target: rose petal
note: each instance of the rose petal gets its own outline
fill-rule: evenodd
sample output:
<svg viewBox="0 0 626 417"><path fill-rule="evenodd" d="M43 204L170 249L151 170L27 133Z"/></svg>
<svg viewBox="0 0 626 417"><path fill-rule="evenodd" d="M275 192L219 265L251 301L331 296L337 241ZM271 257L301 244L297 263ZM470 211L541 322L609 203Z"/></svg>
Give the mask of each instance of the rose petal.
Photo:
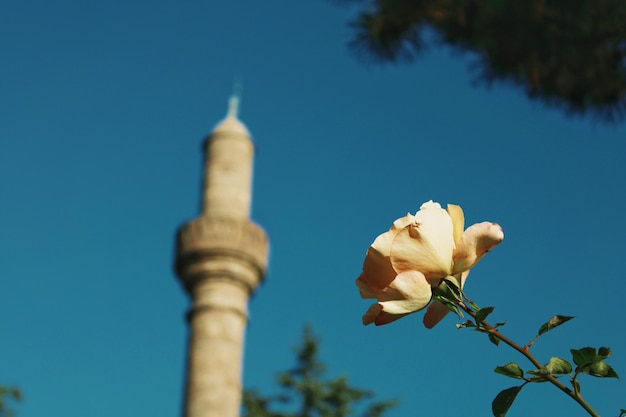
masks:
<svg viewBox="0 0 626 417"><path fill-rule="evenodd" d="M446 210L450 216L453 224L453 235L455 244L457 244L461 238L464 230L464 214L462 209L460 206L452 204L448 204Z"/></svg>
<svg viewBox="0 0 626 417"><path fill-rule="evenodd" d="M359 279L376 291L379 291L386 287L394 279L397 274L393 268L390 261L389 254L391 242L397 233L397 231L383 233L378 237L367 251L363 266L363 271Z"/></svg>
<svg viewBox="0 0 626 417"><path fill-rule="evenodd" d="M366 299L371 298L377 298L378 296L378 292L377 292L370 287L360 276L356 281L356 284L359 290L361 297Z"/></svg>
<svg viewBox="0 0 626 417"><path fill-rule="evenodd" d="M381 292L378 296L379 304L384 312L396 315L399 314L407 314L418 311L426 307L430 301L432 296L432 292L431 287L421 272L415 271L405 271L397 276L390 285Z"/></svg>
<svg viewBox="0 0 626 417"><path fill-rule="evenodd" d="M405 217L397 219L393 224L389 231L378 236L367 251L363 267L363 271L359 280L366 284L374 291L380 291L389 285L397 274L391 264L389 257L392 242L400 229L413 222L414 216L407 214Z"/></svg>
<svg viewBox="0 0 626 417"><path fill-rule="evenodd" d="M394 221L392 226L389 231L397 231L401 229L414 222L414 216L409 213L407 213L407 215Z"/></svg>
<svg viewBox="0 0 626 417"><path fill-rule="evenodd" d="M373 323L380 314L382 312L382 308L381 306L377 304L372 304L369 308L367 312L363 315L362 320L363 324L366 325Z"/></svg>
<svg viewBox="0 0 626 417"><path fill-rule="evenodd" d="M423 318L423 322L426 328L431 329L437 324L448 314L449 310L441 301L435 300L428 308Z"/></svg>
<svg viewBox="0 0 626 417"><path fill-rule="evenodd" d="M374 324L377 326L384 325L395 321L409 314L391 314L384 311L382 311L378 316L375 321Z"/></svg>
<svg viewBox="0 0 626 417"><path fill-rule="evenodd" d="M454 263L452 275L471 269L485 254L503 240L504 236L502 229L497 223L483 222L473 225L465 231L454 252Z"/></svg>
<svg viewBox="0 0 626 417"><path fill-rule="evenodd" d="M362 318L363 325L368 325L372 323L378 326L390 323L399 319L407 315L408 314L398 314L396 315L384 312L379 304L375 304L370 307L366 313Z"/></svg>
<svg viewBox="0 0 626 417"><path fill-rule="evenodd" d="M429 202L424 204L414 218L414 223L410 224L399 230L392 243L390 256L391 264L397 273L413 270L422 272L431 283L435 284L442 278L448 275L451 269L454 246L453 227L451 217L438 203Z"/></svg>

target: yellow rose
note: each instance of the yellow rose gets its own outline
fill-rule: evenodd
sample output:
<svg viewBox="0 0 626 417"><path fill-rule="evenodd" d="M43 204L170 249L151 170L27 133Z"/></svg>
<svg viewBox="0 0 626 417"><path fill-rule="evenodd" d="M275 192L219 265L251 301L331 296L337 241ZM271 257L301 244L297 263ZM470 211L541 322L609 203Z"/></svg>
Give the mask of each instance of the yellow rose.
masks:
<svg viewBox="0 0 626 417"><path fill-rule="evenodd" d="M378 236L367 251L362 273L355 282L363 298L375 298L379 302L371 306L363 317L363 323L380 325L389 323L407 315L423 309L429 304L432 298L432 289L437 287L447 278L462 288L471 268L490 250L504 239L502 228L498 224L487 222L474 224L464 231L464 216L461 207L449 204L446 211L437 203L430 201L423 204L415 215L409 214L395 221L389 231ZM423 321L427 328L432 328L447 314L448 310L440 301L434 301L428 309Z"/></svg>

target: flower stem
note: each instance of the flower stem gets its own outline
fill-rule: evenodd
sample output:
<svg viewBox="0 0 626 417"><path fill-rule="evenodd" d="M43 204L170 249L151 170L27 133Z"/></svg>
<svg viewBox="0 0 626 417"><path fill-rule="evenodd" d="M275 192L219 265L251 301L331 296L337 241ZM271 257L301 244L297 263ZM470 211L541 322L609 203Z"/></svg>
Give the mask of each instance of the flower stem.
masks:
<svg viewBox="0 0 626 417"><path fill-rule="evenodd" d="M483 319L479 323L483 331L497 338L517 351L527 358L538 370L544 367L526 348L519 345L503 335L500 331ZM600 417L598 413L583 399L579 392L573 391L562 383L553 375L547 374L545 376L548 381L574 400L593 417ZM476 312L467 306L462 302L458 302L457 305L476 320Z"/></svg>

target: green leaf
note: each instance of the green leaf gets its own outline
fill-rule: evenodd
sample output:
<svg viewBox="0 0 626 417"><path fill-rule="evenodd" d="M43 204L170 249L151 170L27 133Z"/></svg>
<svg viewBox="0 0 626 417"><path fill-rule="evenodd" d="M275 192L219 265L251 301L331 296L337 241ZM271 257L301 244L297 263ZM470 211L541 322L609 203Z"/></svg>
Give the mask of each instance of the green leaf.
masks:
<svg viewBox="0 0 626 417"><path fill-rule="evenodd" d="M489 333L488 336L489 340L495 345L498 346L500 342L500 339L498 337L491 333Z"/></svg>
<svg viewBox="0 0 626 417"><path fill-rule="evenodd" d="M492 412L494 417L504 417L509 409L513 403L516 397L521 390L523 386L517 386L509 388L498 393L492 403Z"/></svg>
<svg viewBox="0 0 626 417"><path fill-rule="evenodd" d="M480 308L477 304L470 300L467 300L467 301L472 308L477 311L481 309Z"/></svg>
<svg viewBox="0 0 626 417"><path fill-rule="evenodd" d="M494 307L484 307L477 311L476 314L475 321L476 319L477 324L482 322L482 321L486 319L486 318L494 309Z"/></svg>
<svg viewBox="0 0 626 417"><path fill-rule="evenodd" d="M465 328L468 327L472 328L473 326L475 329L476 325L470 320L466 320L465 322L458 324L456 324L457 329Z"/></svg>
<svg viewBox="0 0 626 417"><path fill-rule="evenodd" d="M462 301L463 298L461 290L452 282L448 281L448 287L450 291L454 296L454 298L458 301Z"/></svg>
<svg viewBox="0 0 626 417"><path fill-rule="evenodd" d="M563 359L556 357L552 357L549 362L540 369L530 370L527 373L537 376L538 378L532 380L536 382L547 380L543 376L551 375L568 374L572 371L572 365L567 361Z"/></svg>
<svg viewBox="0 0 626 417"><path fill-rule="evenodd" d="M579 366L583 366L595 362L593 361L601 360L601 357L599 360L597 357L596 349L592 347L586 347L579 349L570 349L573 359L574 363Z"/></svg>
<svg viewBox="0 0 626 417"><path fill-rule="evenodd" d="M615 370L609 365L602 361L598 361L591 364L585 366L580 368L579 372L588 374L597 377L608 377L619 378L619 377Z"/></svg>
<svg viewBox="0 0 626 417"><path fill-rule="evenodd" d="M447 307L449 311L450 311L456 314L459 318L463 318L464 317L462 312L456 304L444 296L439 294L434 294L434 298L439 301Z"/></svg>
<svg viewBox="0 0 626 417"><path fill-rule="evenodd" d="M569 374L572 370L572 365L566 360L556 357L552 357L548 363L544 367L549 374Z"/></svg>
<svg viewBox="0 0 626 417"><path fill-rule="evenodd" d="M574 316L555 315L547 322L543 324L540 328L538 332L538 336L539 336L549 331L570 320L574 318Z"/></svg>
<svg viewBox="0 0 626 417"><path fill-rule="evenodd" d="M570 349L574 362L578 366L576 372L583 373L598 377L607 377L620 378L616 372L610 365L606 364L603 360L611 356L611 350L607 347L600 347L597 352L596 349L592 347L586 347L579 349Z"/></svg>
<svg viewBox="0 0 626 417"><path fill-rule="evenodd" d="M610 348L606 347L601 347L596 353L596 349L592 347L585 347L580 349L569 349L573 357L574 363L579 366L584 366L607 358L611 356L611 352Z"/></svg>
<svg viewBox="0 0 626 417"><path fill-rule="evenodd" d="M503 366L499 366L494 369L494 372L503 375L513 378L520 379L524 379L524 372L518 364L512 362Z"/></svg>
<svg viewBox="0 0 626 417"><path fill-rule="evenodd" d="M459 288L453 282L448 280L444 280L439 286L436 291L448 299L454 302L454 301L458 302L462 301L462 294Z"/></svg>

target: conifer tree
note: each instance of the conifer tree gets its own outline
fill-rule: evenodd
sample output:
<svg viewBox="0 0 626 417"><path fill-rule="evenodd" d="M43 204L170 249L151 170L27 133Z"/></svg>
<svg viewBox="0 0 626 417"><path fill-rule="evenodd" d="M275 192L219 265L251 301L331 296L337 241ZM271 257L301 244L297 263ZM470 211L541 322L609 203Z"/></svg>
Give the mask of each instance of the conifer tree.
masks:
<svg viewBox="0 0 626 417"><path fill-rule="evenodd" d="M0 385L0 417L11 417L15 416L15 411L9 406L12 402L17 401L21 399L21 393L19 389L15 388L10 388Z"/></svg>
<svg viewBox="0 0 626 417"><path fill-rule="evenodd" d="M371 401L374 394L370 391L359 389L351 386L345 376L330 380L325 380L325 365L318 360L319 341L313 334L310 327L306 325L301 345L296 348L296 363L294 367L288 370L277 374L277 383L280 389L278 394L267 396L262 395L256 390L245 390L243 394L243 406L242 417L345 417L350 416L357 417L383 417L384 412L396 405L396 401Z"/></svg>
<svg viewBox="0 0 626 417"><path fill-rule="evenodd" d="M361 10L351 24L355 34L350 47L362 57L390 63L414 60L430 44L443 44L470 55L477 73L477 80L490 84L495 81L505 81L523 89L529 97L562 109L569 114L591 114L603 120L622 121L626 115L626 0L519 0L514 1L484 0L333 0L339 3L354 3Z"/></svg>

